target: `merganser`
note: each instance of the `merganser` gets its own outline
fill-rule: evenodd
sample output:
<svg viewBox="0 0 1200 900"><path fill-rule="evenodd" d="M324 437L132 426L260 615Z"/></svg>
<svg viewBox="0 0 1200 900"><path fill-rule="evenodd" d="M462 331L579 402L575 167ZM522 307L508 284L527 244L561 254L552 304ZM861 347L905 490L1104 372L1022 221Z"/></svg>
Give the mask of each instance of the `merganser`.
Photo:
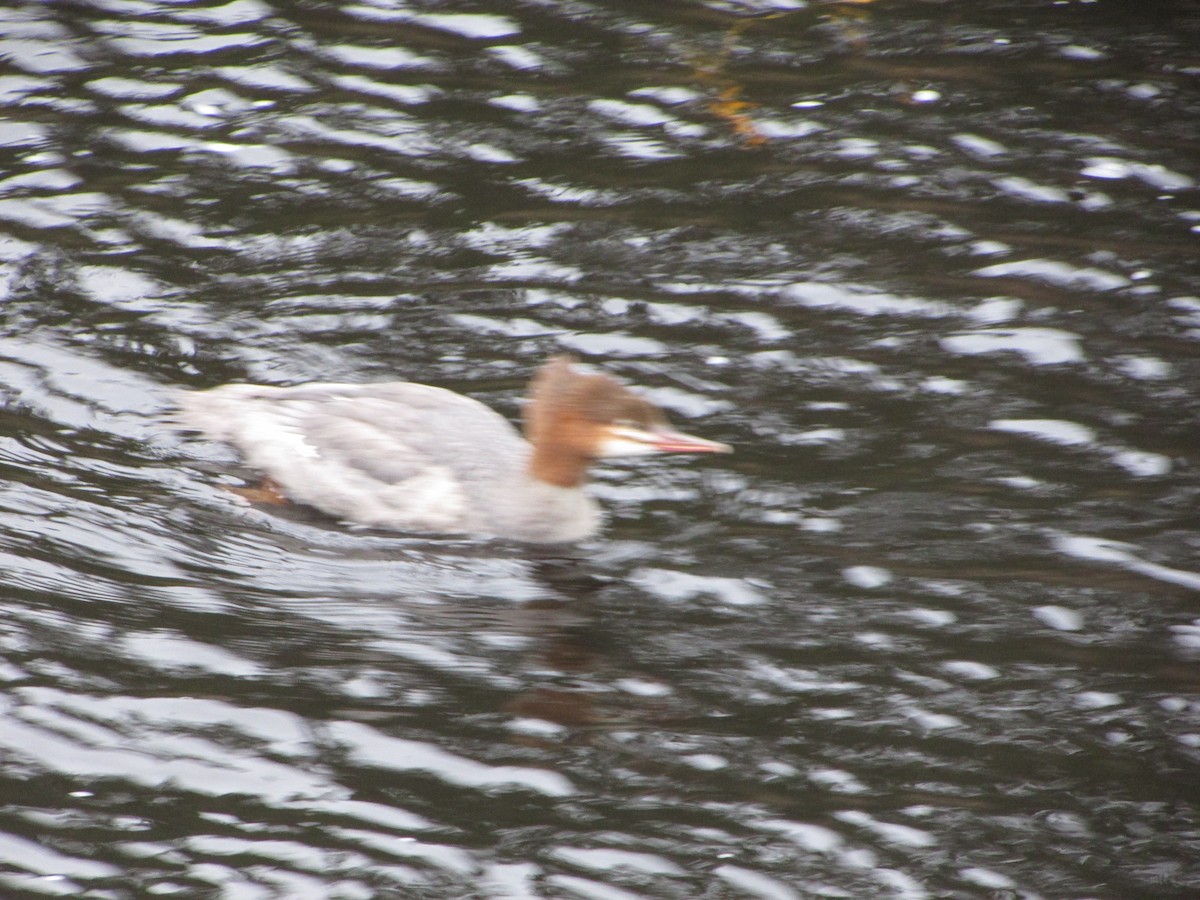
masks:
<svg viewBox="0 0 1200 900"><path fill-rule="evenodd" d="M666 453L728 453L732 447L672 430L660 410L608 375L581 373L570 356L553 356L532 378L523 417L526 441L504 417L478 401L435 386L405 382L366 384L316 383L287 387L234 384L182 395L176 419L182 427L234 445L249 465L263 472L285 496L352 523L393 530L463 534L544 543L577 541L593 535L599 527L599 507L583 490L589 465L596 459Z"/></svg>

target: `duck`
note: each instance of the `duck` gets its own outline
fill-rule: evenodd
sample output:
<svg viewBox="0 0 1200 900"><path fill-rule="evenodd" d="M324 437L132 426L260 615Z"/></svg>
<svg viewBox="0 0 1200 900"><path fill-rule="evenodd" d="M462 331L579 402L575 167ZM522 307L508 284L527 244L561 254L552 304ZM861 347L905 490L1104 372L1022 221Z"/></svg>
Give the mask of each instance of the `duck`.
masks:
<svg viewBox="0 0 1200 900"><path fill-rule="evenodd" d="M177 399L176 425L231 446L284 497L351 524L392 531L461 535L546 544L581 541L598 533L602 518L598 503L586 490L588 471L599 460L665 454L732 453L732 446L672 429L661 409L606 373L583 370L575 357L556 354L537 369L529 385L521 434L506 418L477 400L437 386L413 382L349 383L310 383L287 387L233 383L206 390L185 392Z"/></svg>

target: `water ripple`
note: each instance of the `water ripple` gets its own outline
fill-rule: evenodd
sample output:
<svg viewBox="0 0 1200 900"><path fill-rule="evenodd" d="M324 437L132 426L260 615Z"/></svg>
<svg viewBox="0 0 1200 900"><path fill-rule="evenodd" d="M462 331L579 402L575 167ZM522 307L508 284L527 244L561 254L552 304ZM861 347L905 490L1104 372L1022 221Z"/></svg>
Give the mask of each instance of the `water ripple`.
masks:
<svg viewBox="0 0 1200 900"><path fill-rule="evenodd" d="M281 897L903 897L1050 896L1193 897L1199 886L1186 852L1200 831L1191 776L1200 762L1195 548L1198 297L1192 15L1180 6L1147 18L1102 3L940 11L937 4L684 4L482 4L460 11L386 4L24 3L0 12L0 684L0 892L36 895ZM737 445L730 458L597 468L592 489L609 512L604 534L584 546L552 550L356 530L301 508L249 504L240 492L255 480L225 447L181 439L164 418L174 391L233 381L416 379L466 392L517 420L525 378L541 358L566 348L635 384L686 428Z"/></svg>

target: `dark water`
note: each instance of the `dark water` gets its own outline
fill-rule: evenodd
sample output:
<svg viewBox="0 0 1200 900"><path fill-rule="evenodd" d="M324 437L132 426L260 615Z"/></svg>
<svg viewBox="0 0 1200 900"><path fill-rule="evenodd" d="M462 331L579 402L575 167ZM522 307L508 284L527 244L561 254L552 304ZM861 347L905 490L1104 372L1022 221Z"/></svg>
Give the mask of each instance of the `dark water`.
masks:
<svg viewBox="0 0 1200 900"><path fill-rule="evenodd" d="M1200 15L1190 3L1051 2L814 4L779 2L96 2L6 4L0 25L0 891L2 896L269 898L1168 898L1200 895L1200 533L1200 267ZM734 457L606 468L593 486L610 513L605 535L569 554L536 556L506 545L356 532L302 511L245 506L229 490L250 478L220 446L181 440L159 421L172 391L231 381L419 379L466 392L513 416L531 368L563 348L638 384L688 430L738 446Z"/></svg>

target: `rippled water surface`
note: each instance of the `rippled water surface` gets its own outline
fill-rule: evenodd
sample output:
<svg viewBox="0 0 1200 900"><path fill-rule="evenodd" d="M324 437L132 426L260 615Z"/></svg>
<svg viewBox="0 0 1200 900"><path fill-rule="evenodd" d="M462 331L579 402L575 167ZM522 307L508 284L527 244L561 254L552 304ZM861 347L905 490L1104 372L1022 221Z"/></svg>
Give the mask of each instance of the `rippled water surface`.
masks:
<svg viewBox="0 0 1200 900"><path fill-rule="evenodd" d="M1200 895L1200 532L1200 267L1200 17L1192 3L662 2L163 2L6 3L0 21L0 891L2 896L273 898L1188 898ZM688 431L737 445L734 456L604 467L592 486L609 513L603 536L567 551L354 530L303 509L248 505L232 490L255 482L227 448L183 438L162 422L173 391L233 382L421 380L470 394L515 418L526 379L541 359L565 349L638 385Z"/></svg>

